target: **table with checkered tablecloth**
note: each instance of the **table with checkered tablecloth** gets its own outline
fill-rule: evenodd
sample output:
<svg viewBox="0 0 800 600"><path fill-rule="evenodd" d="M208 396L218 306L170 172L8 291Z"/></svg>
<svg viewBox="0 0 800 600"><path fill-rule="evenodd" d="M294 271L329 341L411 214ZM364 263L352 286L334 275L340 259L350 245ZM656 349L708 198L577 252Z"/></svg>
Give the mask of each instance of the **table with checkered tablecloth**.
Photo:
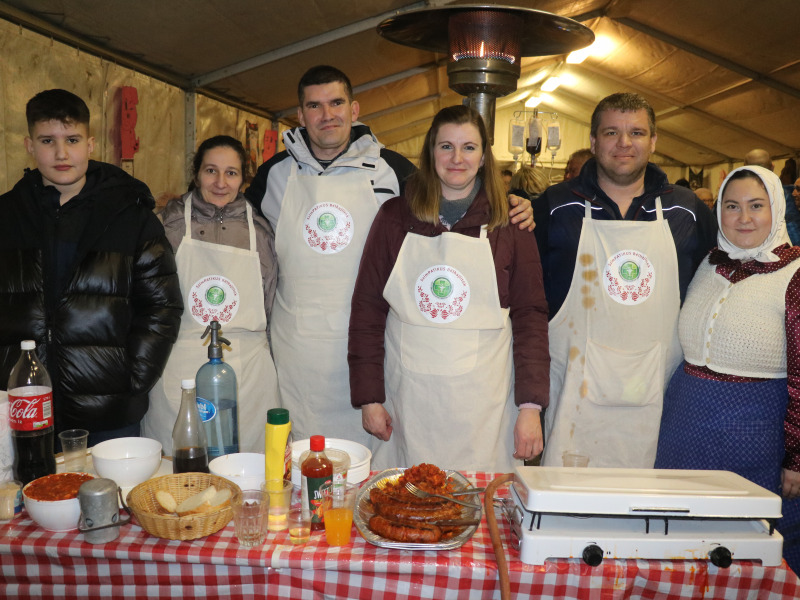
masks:
<svg viewBox="0 0 800 600"><path fill-rule="evenodd" d="M343 547L328 547L323 533L313 535L310 544L292 547L286 532L270 533L262 547L244 548L237 543L231 523L216 534L195 541L171 541L153 537L136 525L124 525L117 540L101 545L87 544L79 532L51 533L38 527L23 513L0 529L0 598L167 598L236 600L248 598L363 598L392 600L398 598L463 599L500 597L497 568L485 518L471 540L454 551L401 551L374 547L354 532L353 543ZM644 598L785 599L800 598L800 581L786 565L765 568L757 562L735 561L729 569L720 569L705 561L606 560L594 569L579 560L553 560L539 566L523 564L515 550L508 548L509 529L502 523L513 597L600 599ZM492 480L493 474L465 473L475 485L485 486Z"/></svg>

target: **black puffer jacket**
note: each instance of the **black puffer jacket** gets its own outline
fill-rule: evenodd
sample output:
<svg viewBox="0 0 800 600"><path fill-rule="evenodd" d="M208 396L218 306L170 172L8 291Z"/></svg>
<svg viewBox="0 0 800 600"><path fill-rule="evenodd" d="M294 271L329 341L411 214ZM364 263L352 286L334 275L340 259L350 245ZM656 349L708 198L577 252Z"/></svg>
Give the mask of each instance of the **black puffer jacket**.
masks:
<svg viewBox="0 0 800 600"><path fill-rule="evenodd" d="M53 381L56 431L79 427L94 431L115 430L138 422L148 409L148 392L160 376L178 332L182 303L174 256L161 225L152 211L154 203L147 186L112 165L90 161L85 189L60 209L52 199L54 188L44 188L39 171L28 171L12 190L0 197L0 320L0 389L6 388L10 371L18 357L20 340L33 339ZM51 244L55 225L65 210L82 210L71 270L63 279L63 289L52 287L61 246Z"/></svg>

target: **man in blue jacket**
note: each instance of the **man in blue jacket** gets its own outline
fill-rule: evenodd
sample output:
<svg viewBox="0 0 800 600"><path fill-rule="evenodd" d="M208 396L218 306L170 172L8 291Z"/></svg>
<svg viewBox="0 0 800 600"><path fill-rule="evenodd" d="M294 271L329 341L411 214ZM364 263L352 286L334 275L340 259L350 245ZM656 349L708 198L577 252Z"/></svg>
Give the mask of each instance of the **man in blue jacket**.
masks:
<svg viewBox="0 0 800 600"><path fill-rule="evenodd" d="M654 462L664 388L682 356L677 336L678 311L694 271L716 241L716 223L708 208L690 190L669 184L665 173L649 160L657 141L655 114L648 102L638 94L618 93L601 100L593 113L591 125L591 149L594 157L585 163L578 177L549 188L534 204L537 240L543 265L545 289L550 309L551 397L546 419L544 465L561 465L563 452L577 452L590 456L589 466L647 468Z"/></svg>

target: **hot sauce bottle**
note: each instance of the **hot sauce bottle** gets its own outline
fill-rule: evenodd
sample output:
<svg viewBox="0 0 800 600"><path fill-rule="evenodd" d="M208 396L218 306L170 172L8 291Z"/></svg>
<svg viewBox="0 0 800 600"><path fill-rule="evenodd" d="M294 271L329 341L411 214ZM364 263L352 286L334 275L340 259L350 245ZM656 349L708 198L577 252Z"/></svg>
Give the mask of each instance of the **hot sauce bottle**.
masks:
<svg viewBox="0 0 800 600"><path fill-rule="evenodd" d="M311 515L311 531L324 530L324 522L322 513L323 491L323 486L332 484L333 464L324 453L325 443L324 436L317 435L310 438L310 453L301 465L301 487L303 508L309 511Z"/></svg>

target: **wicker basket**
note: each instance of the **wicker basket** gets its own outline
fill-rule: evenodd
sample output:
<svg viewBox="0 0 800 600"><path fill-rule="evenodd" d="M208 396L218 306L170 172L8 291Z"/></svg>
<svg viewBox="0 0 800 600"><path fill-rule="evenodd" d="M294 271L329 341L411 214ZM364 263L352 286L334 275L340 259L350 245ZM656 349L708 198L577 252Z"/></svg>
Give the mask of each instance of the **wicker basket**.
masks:
<svg viewBox="0 0 800 600"><path fill-rule="evenodd" d="M156 500L156 492L160 490L169 491L178 503L212 485L219 489L230 488L233 494L241 490L236 484L224 478L212 474L196 473L183 473L166 475L148 480L136 486L127 496L127 503L133 512L142 528L152 535L157 537L174 540L191 540L204 537L215 533L227 525L233 515L232 509L229 503L218 509L205 513L180 517L172 513L167 513Z"/></svg>

